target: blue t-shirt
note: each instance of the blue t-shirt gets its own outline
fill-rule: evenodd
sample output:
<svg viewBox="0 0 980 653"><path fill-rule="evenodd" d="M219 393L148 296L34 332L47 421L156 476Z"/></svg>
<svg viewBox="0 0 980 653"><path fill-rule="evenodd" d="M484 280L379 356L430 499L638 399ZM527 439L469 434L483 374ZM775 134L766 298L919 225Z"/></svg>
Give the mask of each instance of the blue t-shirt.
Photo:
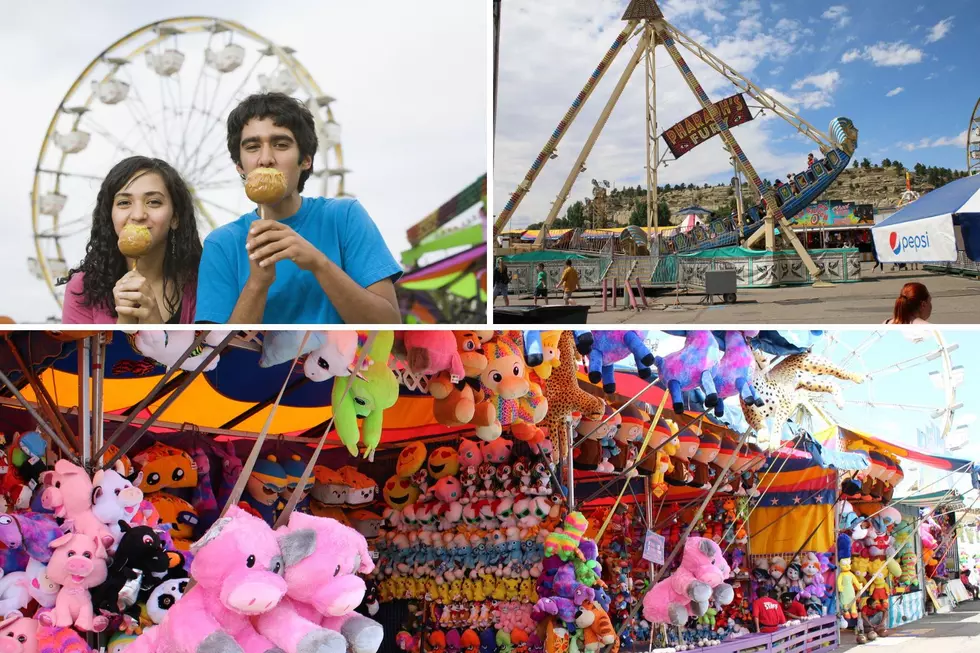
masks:
<svg viewBox="0 0 980 653"><path fill-rule="evenodd" d="M365 288L384 279L397 280L402 270L389 251L377 227L359 202L349 198L335 199L303 197L301 207L295 215L280 221L291 228L323 253L358 284ZM257 212L251 212L209 234L204 243L198 278L196 322L227 323L250 274L246 241L252 222L259 219ZM263 323L284 324L343 324L341 318L312 272L302 270L289 259L276 263L276 277L268 292L263 318Z"/></svg>

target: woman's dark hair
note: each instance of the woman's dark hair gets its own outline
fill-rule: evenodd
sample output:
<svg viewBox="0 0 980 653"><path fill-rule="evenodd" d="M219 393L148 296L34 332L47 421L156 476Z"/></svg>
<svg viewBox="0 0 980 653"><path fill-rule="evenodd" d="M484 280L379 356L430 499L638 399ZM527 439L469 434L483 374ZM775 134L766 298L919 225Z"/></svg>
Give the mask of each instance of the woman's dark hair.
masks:
<svg viewBox="0 0 980 653"><path fill-rule="evenodd" d="M911 324L915 318L919 316L923 304L929 300L930 296L928 290L925 285L915 282L905 283L900 294L895 303L892 323L897 324Z"/></svg>
<svg viewBox="0 0 980 653"><path fill-rule="evenodd" d="M282 93L263 93L252 95L243 100L230 114L227 121L227 148L235 165L241 165L240 147L242 130L250 120L271 118L276 126L290 129L298 145L300 164L307 155L311 160L311 168L300 172L297 191L302 191L312 171L312 164L318 145L315 121L309 108L299 100Z"/></svg>
<svg viewBox="0 0 980 653"><path fill-rule="evenodd" d="M138 156L123 159L109 171L100 188L92 216L92 228L85 255L78 267L71 270L65 278L59 279L59 284L65 284L75 273L84 272L82 295L84 306L105 308L116 318L113 289L117 281L128 272L126 259L118 248L118 239L112 220L112 207L115 196L136 173L155 172L161 176L170 196L174 216L178 218L177 228L169 230L163 266L164 300L168 312L174 313L180 305L183 291L188 284L196 283L202 248L195 217L193 198L185 182L171 165L160 159Z"/></svg>

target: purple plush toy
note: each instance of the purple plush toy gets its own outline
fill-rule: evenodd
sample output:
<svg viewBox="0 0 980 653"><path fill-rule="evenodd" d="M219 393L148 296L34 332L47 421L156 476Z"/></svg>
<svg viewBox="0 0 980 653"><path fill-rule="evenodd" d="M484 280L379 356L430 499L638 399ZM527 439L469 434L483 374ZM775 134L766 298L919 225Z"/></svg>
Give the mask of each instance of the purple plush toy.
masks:
<svg viewBox="0 0 980 653"><path fill-rule="evenodd" d="M588 357L589 377L590 383L597 384L602 381L604 393L614 393L616 388L614 372L614 364L632 354L640 379L649 379L652 375L651 365L655 362L655 358L644 342L648 332L643 330L621 331L611 331L602 330L593 332L593 344Z"/></svg>
<svg viewBox="0 0 980 653"><path fill-rule="evenodd" d="M725 352L715 370L713 378L719 400L715 406L716 417L724 414L723 398L739 395L744 404L760 407L764 404L756 393L752 381L758 366L746 338L757 336L759 331L725 331Z"/></svg>
<svg viewBox="0 0 980 653"><path fill-rule="evenodd" d="M684 348L663 358L657 357L655 361L661 379L665 384L670 394L674 411L681 414L684 410L684 392L699 389L704 392L704 405L709 408L715 407L719 400L714 378L715 367L720 363L722 355L714 335L709 331L687 331Z"/></svg>

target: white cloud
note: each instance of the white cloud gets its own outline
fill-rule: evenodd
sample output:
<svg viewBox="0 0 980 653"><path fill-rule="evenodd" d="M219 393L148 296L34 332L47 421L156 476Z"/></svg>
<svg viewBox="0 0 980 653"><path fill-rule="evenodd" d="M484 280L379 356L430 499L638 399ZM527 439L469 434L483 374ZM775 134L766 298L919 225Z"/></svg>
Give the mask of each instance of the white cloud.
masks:
<svg viewBox="0 0 980 653"><path fill-rule="evenodd" d="M775 3L771 3L771 11L774 12L781 11L784 7L785 5L781 3L777 3L773 2Z"/></svg>
<svg viewBox="0 0 980 653"><path fill-rule="evenodd" d="M928 138L924 138L914 143L899 143L897 146L907 151L913 151L921 149L930 148L951 146L958 147L964 147L967 142L967 130L964 130L957 135L950 137L941 137L933 139Z"/></svg>
<svg viewBox="0 0 980 653"><path fill-rule="evenodd" d="M828 72L808 76L795 82L792 87L795 91L801 89L808 85L824 91L833 91L839 83L840 79L840 74L835 70L826 71Z"/></svg>
<svg viewBox="0 0 980 653"><path fill-rule="evenodd" d="M902 66L919 63L923 60L924 55L923 51L903 42L899 41L890 43L879 42L871 46L865 46L862 50L856 49L845 52L841 59L841 63L851 63L860 59L870 60L877 67L887 67Z"/></svg>
<svg viewBox="0 0 980 653"><path fill-rule="evenodd" d="M936 73L932 72L934 73L930 73L925 79L926 81L934 79L936 77Z"/></svg>
<svg viewBox="0 0 980 653"><path fill-rule="evenodd" d="M770 71L770 74L774 76L778 75L784 71L784 67L782 66L777 66Z"/></svg>
<svg viewBox="0 0 980 653"><path fill-rule="evenodd" d="M846 6L842 5L833 5L822 14L823 18L836 22L838 27L843 27L849 24L851 19Z"/></svg>
<svg viewBox="0 0 980 653"><path fill-rule="evenodd" d="M669 19L674 20L701 15L707 20L715 22L727 21L727 16L716 9L717 2L713 0L669 0L661 3L662 10ZM605 2L606 6L612 4L611 11L618 12L617 19L621 16L623 9L616 3ZM588 15L599 15L594 10Z"/></svg>
<svg viewBox="0 0 980 653"><path fill-rule="evenodd" d="M939 41L946 36L952 27L953 16L950 16L931 27L925 41L927 44Z"/></svg>
<svg viewBox="0 0 980 653"><path fill-rule="evenodd" d="M903 92L904 88L900 86L899 86L886 93L886 97L893 97Z"/></svg>

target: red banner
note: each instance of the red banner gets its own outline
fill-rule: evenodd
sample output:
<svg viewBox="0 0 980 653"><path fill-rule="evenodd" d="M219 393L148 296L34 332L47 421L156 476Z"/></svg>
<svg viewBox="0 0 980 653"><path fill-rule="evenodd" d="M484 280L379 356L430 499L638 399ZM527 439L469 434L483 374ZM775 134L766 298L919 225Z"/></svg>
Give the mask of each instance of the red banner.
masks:
<svg viewBox="0 0 980 653"><path fill-rule="evenodd" d="M678 158L696 146L719 134L720 130L715 122L711 118L707 110L702 109L667 129L662 134L665 141L674 156ZM714 105L730 128L752 120L753 116L746 105L742 93L718 101Z"/></svg>

